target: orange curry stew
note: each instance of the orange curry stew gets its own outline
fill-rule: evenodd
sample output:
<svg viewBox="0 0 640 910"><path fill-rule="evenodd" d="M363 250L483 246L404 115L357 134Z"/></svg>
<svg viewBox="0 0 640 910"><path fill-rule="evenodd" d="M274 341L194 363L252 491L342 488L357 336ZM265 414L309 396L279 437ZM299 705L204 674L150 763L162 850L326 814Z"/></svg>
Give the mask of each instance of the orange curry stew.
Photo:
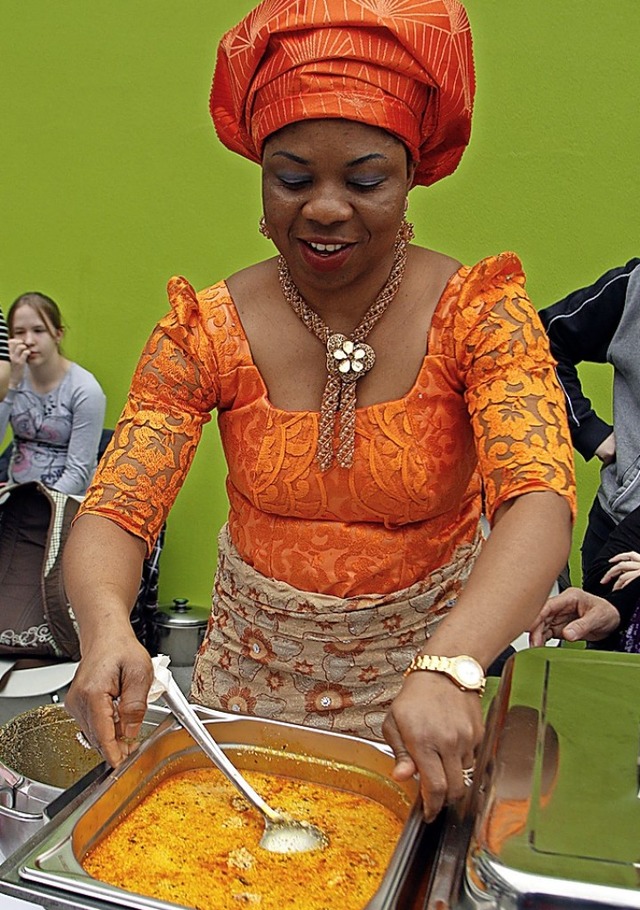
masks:
<svg viewBox="0 0 640 910"><path fill-rule="evenodd" d="M213 768L187 770L164 779L83 858L82 865L91 876L127 891L204 910L235 910L243 905L268 910L292 908L311 910L362 910L378 888L404 824L390 809L364 796L306 781L246 770L245 776L267 802L299 819L311 821L328 835L330 845L323 850L294 854L273 854L258 846L264 828L261 814L251 808L229 781Z"/></svg>

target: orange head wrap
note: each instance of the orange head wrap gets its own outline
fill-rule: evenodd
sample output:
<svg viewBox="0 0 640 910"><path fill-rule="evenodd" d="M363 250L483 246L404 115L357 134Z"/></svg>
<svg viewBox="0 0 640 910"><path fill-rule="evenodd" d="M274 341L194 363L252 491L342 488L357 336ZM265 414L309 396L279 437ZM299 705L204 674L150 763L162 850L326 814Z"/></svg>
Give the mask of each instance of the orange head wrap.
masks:
<svg viewBox="0 0 640 910"><path fill-rule="evenodd" d="M468 17L459 0L264 0L226 35L220 44L209 106L219 137L227 147L252 160L260 161L264 139L280 128L297 121L321 118L344 118L383 128L403 141L417 166L414 183L429 185L454 171L469 140L475 82Z"/></svg>

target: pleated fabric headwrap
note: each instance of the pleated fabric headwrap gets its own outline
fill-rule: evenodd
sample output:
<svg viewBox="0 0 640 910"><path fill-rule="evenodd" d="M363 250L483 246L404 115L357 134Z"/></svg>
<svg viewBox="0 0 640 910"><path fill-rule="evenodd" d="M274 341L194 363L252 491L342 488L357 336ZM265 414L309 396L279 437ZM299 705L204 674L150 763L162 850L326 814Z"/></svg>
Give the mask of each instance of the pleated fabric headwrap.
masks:
<svg viewBox="0 0 640 910"><path fill-rule="evenodd" d="M259 163L266 137L292 122L321 118L344 118L383 128L403 141L417 166L414 183L428 186L454 171L469 140L475 84L470 27L465 9L458 0L265 0L223 37L219 48L209 107L220 139L230 149Z"/></svg>

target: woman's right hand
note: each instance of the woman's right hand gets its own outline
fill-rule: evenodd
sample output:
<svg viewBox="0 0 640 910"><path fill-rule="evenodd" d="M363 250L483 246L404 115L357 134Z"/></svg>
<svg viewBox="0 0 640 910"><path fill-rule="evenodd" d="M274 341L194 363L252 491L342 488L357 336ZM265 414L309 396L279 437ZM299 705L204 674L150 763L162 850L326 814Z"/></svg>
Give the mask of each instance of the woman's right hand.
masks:
<svg viewBox="0 0 640 910"><path fill-rule="evenodd" d="M147 698L153 677L153 668L149 654L136 638L132 629L130 634L126 631L118 641L108 634L102 636L85 649L65 701L65 707L74 718L87 739L112 767L116 767L137 747L139 730L147 708Z"/></svg>
<svg viewBox="0 0 640 910"><path fill-rule="evenodd" d="M22 381L28 358L31 352L25 342L18 338L9 338L8 344L11 368L9 383L10 388L16 388Z"/></svg>
<svg viewBox="0 0 640 910"><path fill-rule="evenodd" d="M542 646L552 638L563 638L568 641L598 641L605 638L617 629L620 623L620 615L617 609L606 599L574 587L569 587L561 593L548 599L535 620L529 632L530 646L535 647Z"/></svg>
<svg viewBox="0 0 640 910"><path fill-rule="evenodd" d="M139 728L147 708L147 698L153 677L153 668L149 654L136 638L130 619L131 605L135 603L140 583L145 549L144 542L102 516L87 514L76 518L63 551L64 586L78 624L82 658L64 704L90 742L114 768L135 749Z"/></svg>

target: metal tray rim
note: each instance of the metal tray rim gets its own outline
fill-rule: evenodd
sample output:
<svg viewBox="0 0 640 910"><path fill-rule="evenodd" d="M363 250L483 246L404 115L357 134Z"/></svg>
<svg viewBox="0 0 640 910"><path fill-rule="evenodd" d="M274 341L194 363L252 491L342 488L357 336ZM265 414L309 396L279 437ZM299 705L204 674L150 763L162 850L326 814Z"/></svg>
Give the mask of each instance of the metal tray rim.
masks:
<svg viewBox="0 0 640 910"><path fill-rule="evenodd" d="M137 894L91 879L71 853L71 841L76 824L119 778L137 762L141 753L152 748L159 738L182 728L170 714L141 745L139 750L98 784L82 803L42 838L38 845L24 857L18 868L19 877L24 880L94 898L113 904L157 910L169 910L183 905ZM418 791L380 886L367 905L367 910L391 910L395 905L394 897L407 872L423 821L420 795ZM281 722L218 712L195 706L205 723L217 726L240 721L249 725L269 725L279 732L289 729L315 740L325 742L331 738L346 742L350 741L393 758L393 752L386 744L362 739L351 735L307 728ZM47 868L46 863L54 859L59 865L55 869ZM191 751L197 751L198 747L194 746Z"/></svg>

